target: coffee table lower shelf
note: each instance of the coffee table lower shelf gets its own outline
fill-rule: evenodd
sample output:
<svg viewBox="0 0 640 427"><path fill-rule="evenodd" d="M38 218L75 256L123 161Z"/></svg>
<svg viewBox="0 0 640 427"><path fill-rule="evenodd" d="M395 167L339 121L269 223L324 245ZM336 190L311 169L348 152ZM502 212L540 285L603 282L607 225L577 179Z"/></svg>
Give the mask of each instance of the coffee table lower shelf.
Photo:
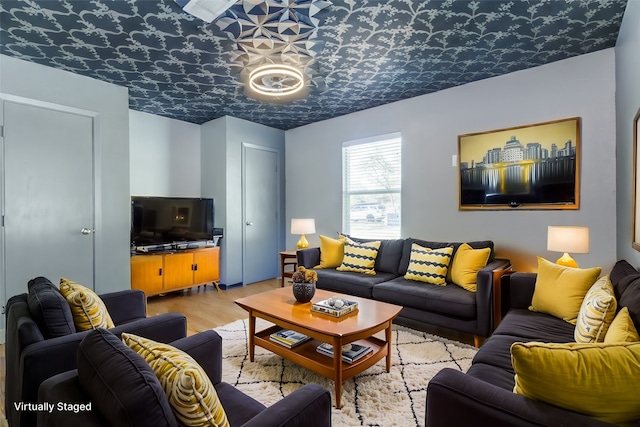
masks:
<svg viewBox="0 0 640 427"><path fill-rule="evenodd" d="M373 336L365 339L360 339L352 342L362 345L371 347L373 351L352 363L348 363L341 360L339 365L334 363L334 358L318 353L315 348L324 342L313 338L295 347L290 348L272 341L269 336L275 332L284 329L278 326L273 326L264 330L255 333L254 344L270 351L299 365L315 372L334 381L336 396L336 407L341 408L340 397L342 381L346 380L366 370L388 355L390 350L388 343Z"/></svg>

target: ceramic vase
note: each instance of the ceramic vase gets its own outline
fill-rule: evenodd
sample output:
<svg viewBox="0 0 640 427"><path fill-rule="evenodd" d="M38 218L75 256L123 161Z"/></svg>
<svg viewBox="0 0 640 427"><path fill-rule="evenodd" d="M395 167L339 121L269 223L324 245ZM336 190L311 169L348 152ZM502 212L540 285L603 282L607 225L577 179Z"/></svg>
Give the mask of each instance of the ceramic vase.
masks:
<svg viewBox="0 0 640 427"><path fill-rule="evenodd" d="M297 301L302 303L306 303L310 301L313 297L315 293L316 287L315 283L298 283L294 282L292 285L293 294Z"/></svg>

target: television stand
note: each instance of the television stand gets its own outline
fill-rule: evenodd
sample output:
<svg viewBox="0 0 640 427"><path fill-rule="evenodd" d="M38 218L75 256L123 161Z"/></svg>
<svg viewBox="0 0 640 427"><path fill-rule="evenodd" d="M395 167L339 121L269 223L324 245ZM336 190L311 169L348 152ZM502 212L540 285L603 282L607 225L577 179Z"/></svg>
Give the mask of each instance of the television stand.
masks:
<svg viewBox="0 0 640 427"><path fill-rule="evenodd" d="M131 254L131 289L136 289L144 291L147 297L190 288L196 286L212 284L219 291L220 270L219 261L220 247L206 247L202 248L177 251L140 253Z"/></svg>

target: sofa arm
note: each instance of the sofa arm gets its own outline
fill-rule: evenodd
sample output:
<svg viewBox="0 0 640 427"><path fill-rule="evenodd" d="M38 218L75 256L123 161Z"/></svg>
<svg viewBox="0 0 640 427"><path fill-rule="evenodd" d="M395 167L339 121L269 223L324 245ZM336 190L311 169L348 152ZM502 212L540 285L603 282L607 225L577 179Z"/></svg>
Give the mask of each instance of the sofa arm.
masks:
<svg viewBox="0 0 640 427"><path fill-rule="evenodd" d="M44 381L40 386L38 390L38 401L40 402L52 404L57 406L58 402L84 404L91 402L90 398L80 385L78 378L78 371L75 369L54 376ZM56 408L50 412L46 411L39 411L37 414L37 423L38 427L47 427L70 426L74 425L86 427L95 426L104 426L109 424L93 405L90 411L82 410L77 412L58 410Z"/></svg>
<svg viewBox="0 0 640 427"><path fill-rule="evenodd" d="M471 376L450 368L445 368L433 377L429 383L427 389L425 424L430 427L447 427L455 425L477 425L497 427L526 426L611 426L611 424L605 423L587 416L566 410L518 395L509 390L503 389Z"/></svg>
<svg viewBox="0 0 640 427"><path fill-rule="evenodd" d="M204 370L207 375L214 385L220 383L222 379L222 338L214 330L207 330L191 336L172 342L171 345L189 354Z"/></svg>
<svg viewBox="0 0 640 427"><path fill-rule="evenodd" d="M496 319L495 314L497 309L496 305L499 305L498 292L498 285L502 275L510 271L511 262L507 259L496 258L485 266L484 268L478 271L476 279L476 296L477 318L478 325L476 334L485 337L489 337L495 328L495 323Z"/></svg>
<svg viewBox="0 0 640 427"><path fill-rule="evenodd" d="M298 266L302 266L306 268L312 268L320 264L320 250L319 246L314 248L308 248L297 251L297 260Z"/></svg>
<svg viewBox="0 0 640 427"><path fill-rule="evenodd" d="M263 411L244 424L245 427L296 427L300 426L319 427L331 427L331 399L329 391L316 384L308 384L288 395Z"/></svg>
<svg viewBox="0 0 640 427"><path fill-rule="evenodd" d="M111 332L119 337L123 332L138 335L156 341L164 343L170 343L186 336L187 332L187 321L185 316L180 313L165 313L142 319L119 325L109 330Z"/></svg>
<svg viewBox="0 0 640 427"><path fill-rule="evenodd" d="M137 319L146 318L146 296L143 291L137 290L125 290L121 291L99 295L104 303L115 325L119 325Z"/></svg>

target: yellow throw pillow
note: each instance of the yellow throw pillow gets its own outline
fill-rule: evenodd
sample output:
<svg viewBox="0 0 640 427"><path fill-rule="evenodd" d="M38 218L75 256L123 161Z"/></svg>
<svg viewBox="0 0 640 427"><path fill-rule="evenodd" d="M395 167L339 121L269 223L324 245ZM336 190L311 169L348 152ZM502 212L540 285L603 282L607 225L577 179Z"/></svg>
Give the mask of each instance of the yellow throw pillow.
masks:
<svg viewBox="0 0 640 427"><path fill-rule="evenodd" d="M96 293L84 286L65 278L60 278L60 291L69 304L77 331L81 331L100 328L112 328L115 326L104 303Z"/></svg>
<svg viewBox="0 0 640 427"><path fill-rule="evenodd" d="M640 336L631 318L627 307L623 307L615 317L606 334L604 339L604 343L639 342L640 340Z"/></svg>
<svg viewBox="0 0 640 427"><path fill-rule="evenodd" d="M574 333L575 342L582 343L603 342L608 329L615 316L617 306L613 286L608 275L600 278L591 286L584 299L579 312Z"/></svg>
<svg viewBox="0 0 640 427"><path fill-rule="evenodd" d="M220 402L215 389L207 375L199 364L188 354L170 345L157 342L128 333L122 333L122 339L124 343L135 351L151 366L164 390L174 413L180 425L189 426L229 426L226 414Z"/></svg>
<svg viewBox="0 0 640 427"><path fill-rule="evenodd" d="M339 271L364 273L365 274L375 275L376 273L374 269L375 262L381 243L380 241L360 243L355 242L350 239L346 238L344 246L344 256L341 265L336 269Z"/></svg>
<svg viewBox="0 0 640 427"><path fill-rule="evenodd" d="M538 256L538 271L530 310L545 313L562 319L575 325L580 308L587 292L597 279L601 272L601 267L584 269L561 266Z"/></svg>
<svg viewBox="0 0 640 427"><path fill-rule="evenodd" d="M442 286L446 285L447 270L451 260L453 249L452 247L448 247L436 249L425 248L415 243L412 243L410 259L408 268L404 278L410 280L414 280Z"/></svg>
<svg viewBox="0 0 640 427"><path fill-rule="evenodd" d="M640 395L636 392L640 381L640 343L626 343L614 344L594 343L588 344L576 343L562 344L533 342L529 343L516 342L511 347L512 362L515 373L515 393L589 416L609 423L618 424L637 421L640 417Z"/></svg>
<svg viewBox="0 0 640 427"><path fill-rule="evenodd" d="M451 281L455 284L469 291L476 292L476 286L477 272L486 266L491 252L491 248L474 249L466 243L462 243L459 247L454 256L451 265Z"/></svg>
<svg viewBox="0 0 640 427"><path fill-rule="evenodd" d="M326 236L320 235L320 264L314 267L314 269L335 268L340 266L342 263L344 255L344 251L345 237L341 235L338 240Z"/></svg>

